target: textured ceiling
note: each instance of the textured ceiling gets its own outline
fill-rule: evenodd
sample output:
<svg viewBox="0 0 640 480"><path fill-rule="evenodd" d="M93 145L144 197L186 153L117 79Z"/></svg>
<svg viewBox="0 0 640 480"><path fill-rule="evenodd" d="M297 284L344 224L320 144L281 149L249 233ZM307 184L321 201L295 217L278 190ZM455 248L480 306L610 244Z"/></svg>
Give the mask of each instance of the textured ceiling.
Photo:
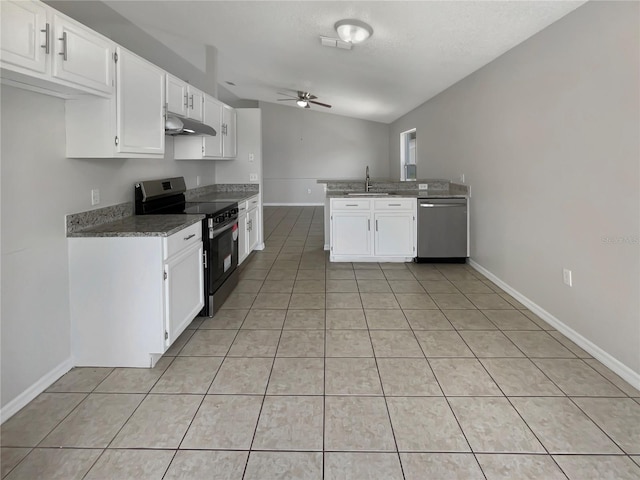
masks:
<svg viewBox="0 0 640 480"><path fill-rule="evenodd" d="M105 1L107 5L196 64L205 44L218 48L218 82L239 98L276 102L280 91L307 90L318 96L320 101L332 104L333 109L315 108L337 114L387 123L392 122L581 5L584 1L358 1L317 2L297 1ZM333 24L343 18L356 18L371 24L375 33L366 43L354 46L351 51L321 47L319 35L336 37ZM282 102L295 108L295 102ZM228 86L225 81L234 82L236 86Z"/></svg>

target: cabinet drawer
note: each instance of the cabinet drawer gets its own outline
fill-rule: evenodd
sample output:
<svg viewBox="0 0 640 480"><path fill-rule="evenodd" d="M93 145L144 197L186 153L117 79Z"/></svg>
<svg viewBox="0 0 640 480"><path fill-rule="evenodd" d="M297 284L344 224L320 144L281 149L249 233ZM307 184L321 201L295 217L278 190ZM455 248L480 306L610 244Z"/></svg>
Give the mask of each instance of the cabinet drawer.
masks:
<svg viewBox="0 0 640 480"><path fill-rule="evenodd" d="M371 207L371 200L365 199L351 200L353 199L333 199L331 203L332 209L337 210L369 210Z"/></svg>
<svg viewBox="0 0 640 480"><path fill-rule="evenodd" d="M375 210L406 210L413 211L416 206L417 200L412 198L403 198L401 199L381 199L375 200Z"/></svg>
<svg viewBox="0 0 640 480"><path fill-rule="evenodd" d="M243 200L238 203L239 213L239 215L246 214L246 212L248 209L248 200Z"/></svg>
<svg viewBox="0 0 640 480"><path fill-rule="evenodd" d="M259 199L257 195L252 197L247 200L247 209L250 210L251 210L258 207L259 201Z"/></svg>
<svg viewBox="0 0 640 480"><path fill-rule="evenodd" d="M165 260L169 258L192 245L202 241L202 223L198 222L170 236L164 238L164 246L163 259Z"/></svg>

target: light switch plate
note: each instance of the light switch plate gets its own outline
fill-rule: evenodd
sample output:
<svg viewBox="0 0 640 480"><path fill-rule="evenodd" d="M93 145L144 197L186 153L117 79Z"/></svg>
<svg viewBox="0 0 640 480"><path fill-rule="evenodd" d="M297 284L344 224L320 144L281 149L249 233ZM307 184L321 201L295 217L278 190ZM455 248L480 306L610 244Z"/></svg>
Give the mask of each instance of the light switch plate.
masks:
<svg viewBox="0 0 640 480"><path fill-rule="evenodd" d="M419 189L420 190L427 190L428 188L428 184L420 184L418 185Z"/></svg>
<svg viewBox="0 0 640 480"><path fill-rule="evenodd" d="M94 206L99 204L100 202L100 193L99 189L92 189L91 192L91 205Z"/></svg>

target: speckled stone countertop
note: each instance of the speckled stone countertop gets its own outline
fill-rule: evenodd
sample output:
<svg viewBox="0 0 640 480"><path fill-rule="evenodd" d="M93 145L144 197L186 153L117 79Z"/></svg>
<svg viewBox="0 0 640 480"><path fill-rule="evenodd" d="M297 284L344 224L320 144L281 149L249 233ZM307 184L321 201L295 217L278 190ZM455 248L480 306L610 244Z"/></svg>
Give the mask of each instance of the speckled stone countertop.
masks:
<svg viewBox="0 0 640 480"><path fill-rule="evenodd" d="M245 191L243 192L213 192L195 197L190 197L189 202L211 202L226 201L239 202L247 199L258 194L258 191Z"/></svg>
<svg viewBox="0 0 640 480"><path fill-rule="evenodd" d="M66 215L67 237L126 237L149 236L168 236L203 219L204 215L145 215L137 216L133 214L134 208L133 203L130 202L73 214ZM195 188L185 192L185 198L189 202L243 201L259 193L259 184L216 184Z"/></svg>
<svg viewBox="0 0 640 480"><path fill-rule="evenodd" d="M259 184L215 184L188 190L185 194L186 200L189 202L238 201L243 200L259 193Z"/></svg>
<svg viewBox="0 0 640 480"><path fill-rule="evenodd" d="M406 191L393 191L393 194L389 195L375 195L380 192L372 191L370 195L349 195L347 191L327 191L326 196L329 198L350 198L354 199L361 198L398 198L402 197L417 198L468 198L468 194L451 192L448 188L447 190L432 190L430 191L426 190L418 191L414 190Z"/></svg>
<svg viewBox="0 0 640 480"><path fill-rule="evenodd" d="M67 237L136 237L169 236L204 219L205 215L190 215L178 214L170 215L136 215L125 217L120 219L81 230L67 233Z"/></svg>
<svg viewBox="0 0 640 480"><path fill-rule="evenodd" d="M374 194L370 196L360 195L354 196L347 193L354 192L363 193L365 189L365 182L362 180L317 180L317 183L322 183L326 184L326 196L329 198L341 197L354 198L396 198L401 197L424 198L469 198L469 186L456 183L441 179L426 179L408 182L395 181L384 179L372 179L370 182L370 193ZM418 189L420 184L427 184L428 188L423 190ZM375 193L385 193L385 192L393 195L375 195Z"/></svg>

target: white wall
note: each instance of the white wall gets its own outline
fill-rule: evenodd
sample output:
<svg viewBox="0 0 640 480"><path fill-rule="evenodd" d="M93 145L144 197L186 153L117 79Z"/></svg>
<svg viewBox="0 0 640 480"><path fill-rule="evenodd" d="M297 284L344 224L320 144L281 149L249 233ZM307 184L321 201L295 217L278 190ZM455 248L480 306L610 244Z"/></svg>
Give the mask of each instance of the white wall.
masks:
<svg viewBox="0 0 640 480"><path fill-rule="evenodd" d="M455 178L464 173L471 188L471 254L475 261L628 368L640 385L640 250L638 244L640 221L639 75L640 69L639 6L637 2L590 2L392 124L389 161L394 176L399 177L399 133L416 126L419 176ZM562 267L572 269L574 286L569 289L562 281ZM602 237L625 237L631 241L613 244L604 242Z"/></svg>
<svg viewBox="0 0 640 480"><path fill-rule="evenodd" d="M260 102L263 118L263 147L264 203L303 204L307 203L324 204L324 186L316 183L316 179L360 179L364 182L365 168L369 164L372 178L384 178L388 177L389 126L385 124L335 115L312 109L305 109ZM306 193L311 188L311 194Z"/></svg>
<svg viewBox="0 0 640 480"><path fill-rule="evenodd" d="M1 93L1 249L2 254L1 267L1 404L4 412L22 398L42 378L67 365L71 354L68 291L67 242L65 231L65 214L91 210L90 189L100 188L101 203L98 207L133 201L133 185L138 180L184 175L189 189L195 187L196 175L202 175L202 185L215 183L214 162L172 161L172 140L167 137L167 154L165 159L66 159L65 151L64 100L4 86Z"/></svg>

